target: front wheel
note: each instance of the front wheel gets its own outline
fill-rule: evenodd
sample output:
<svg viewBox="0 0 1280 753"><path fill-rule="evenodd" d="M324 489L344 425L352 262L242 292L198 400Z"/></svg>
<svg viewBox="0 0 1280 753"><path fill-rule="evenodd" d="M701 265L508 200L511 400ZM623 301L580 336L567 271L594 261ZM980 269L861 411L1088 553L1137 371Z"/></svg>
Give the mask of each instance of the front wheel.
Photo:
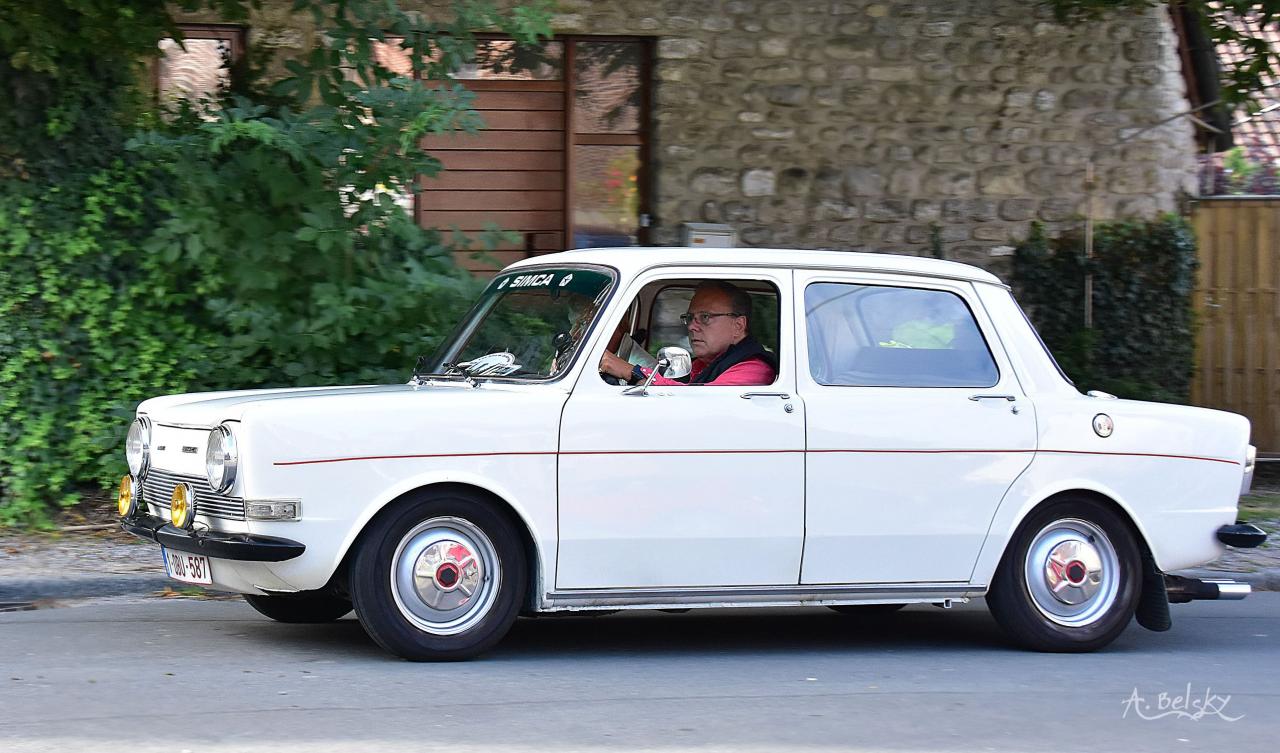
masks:
<svg viewBox="0 0 1280 753"><path fill-rule="evenodd" d="M519 610L527 581L524 550L512 521L485 500L460 492L426 494L403 504L374 521L364 535L354 560L350 580L354 605L363 627L378 644L397 656L414 661L466 659L492 647L507 633Z"/></svg>
<svg viewBox="0 0 1280 753"><path fill-rule="evenodd" d="M273 620L284 623L303 624L332 622L341 618L353 610L351 600L323 591L312 591L293 594L271 595L244 595L245 601L257 611Z"/></svg>
<svg viewBox="0 0 1280 753"><path fill-rule="evenodd" d="M1139 546L1127 522L1111 509L1092 499L1073 498L1054 503L1031 514L1018 529L1003 558L986 599L995 620L1018 643L1033 650L1055 652L1082 652L1096 650L1112 642L1125 628L1134 614L1141 591L1142 575Z"/></svg>

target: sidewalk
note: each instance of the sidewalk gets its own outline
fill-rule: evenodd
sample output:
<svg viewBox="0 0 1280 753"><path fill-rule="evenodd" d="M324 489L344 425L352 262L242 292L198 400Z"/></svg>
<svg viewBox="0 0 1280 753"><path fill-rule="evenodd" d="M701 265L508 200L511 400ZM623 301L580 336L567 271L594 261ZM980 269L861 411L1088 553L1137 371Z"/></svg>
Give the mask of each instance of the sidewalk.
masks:
<svg viewBox="0 0 1280 753"><path fill-rule="evenodd" d="M119 530L108 529L47 534L22 534L0 535L0 603L111 596L159 594L167 588L175 589L187 587L166 577L158 545L135 538ZM1280 520L1260 522L1271 534L1267 542L1257 549L1230 550L1220 559L1201 567L1178 573L1192 577L1230 579L1249 583L1256 590L1280 591Z"/></svg>

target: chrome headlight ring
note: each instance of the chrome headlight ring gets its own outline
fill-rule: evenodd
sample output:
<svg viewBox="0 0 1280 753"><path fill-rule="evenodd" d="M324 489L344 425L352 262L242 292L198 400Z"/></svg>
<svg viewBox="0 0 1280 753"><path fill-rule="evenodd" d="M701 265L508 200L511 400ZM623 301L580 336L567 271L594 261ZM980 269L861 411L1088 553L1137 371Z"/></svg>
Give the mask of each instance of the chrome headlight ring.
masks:
<svg viewBox="0 0 1280 753"><path fill-rule="evenodd" d="M126 459L131 475L139 479L144 477L149 468L152 432L152 423L146 416L138 416L130 427L127 434L125 447Z"/></svg>
<svg viewBox="0 0 1280 753"><path fill-rule="evenodd" d="M233 487L237 475L238 463L238 448L234 435L228 426L220 425L210 432L206 453L206 474L210 485L217 493L226 493Z"/></svg>

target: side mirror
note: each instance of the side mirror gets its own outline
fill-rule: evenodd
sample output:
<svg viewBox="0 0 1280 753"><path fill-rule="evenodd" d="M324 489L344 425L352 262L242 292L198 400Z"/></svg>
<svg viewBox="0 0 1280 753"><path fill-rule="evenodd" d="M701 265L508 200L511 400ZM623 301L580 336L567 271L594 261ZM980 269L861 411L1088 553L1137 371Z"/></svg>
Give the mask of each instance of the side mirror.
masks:
<svg viewBox="0 0 1280 753"><path fill-rule="evenodd" d="M676 379L686 376L691 372L691 357L688 351L676 346L670 346L661 349L657 355L657 364L643 384L630 387L622 392L626 395L632 395L645 396L656 375L660 373L667 378Z"/></svg>
<svg viewBox="0 0 1280 753"><path fill-rule="evenodd" d="M678 379L691 374L691 356L689 352L682 348L675 346L669 346L661 349L657 356L663 376L672 379ZM665 360L667 364L664 369L662 365Z"/></svg>

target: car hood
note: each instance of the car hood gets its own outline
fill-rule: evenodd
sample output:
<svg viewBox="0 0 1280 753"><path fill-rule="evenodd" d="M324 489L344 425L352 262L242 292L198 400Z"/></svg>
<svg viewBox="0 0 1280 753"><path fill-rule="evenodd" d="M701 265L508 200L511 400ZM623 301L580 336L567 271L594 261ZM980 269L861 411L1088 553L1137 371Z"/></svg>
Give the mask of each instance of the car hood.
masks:
<svg viewBox="0 0 1280 753"><path fill-rule="evenodd" d="M437 382L429 385L415 386L409 384L270 389L178 394L147 399L138 406L138 415L146 414L153 422L189 428L212 428L224 421L244 421L245 415L259 406L279 409L287 406L315 414L330 412L341 413L355 404L396 402L399 396L419 402L423 393L434 394L454 400L511 394L539 388L546 389L546 385L523 385L486 383L473 387L461 382Z"/></svg>

